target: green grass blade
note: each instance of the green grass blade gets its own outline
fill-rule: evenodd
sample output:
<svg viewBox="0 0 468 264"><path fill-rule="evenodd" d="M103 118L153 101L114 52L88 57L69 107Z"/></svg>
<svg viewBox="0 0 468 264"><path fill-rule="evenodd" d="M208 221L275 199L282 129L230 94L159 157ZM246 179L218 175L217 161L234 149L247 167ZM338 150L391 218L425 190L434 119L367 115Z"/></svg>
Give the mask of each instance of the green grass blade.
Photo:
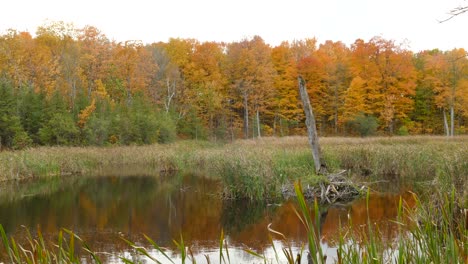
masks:
<svg viewBox="0 0 468 264"><path fill-rule="evenodd" d="M123 257L119 257L124 263L129 264L135 264L133 261L127 258Z"/></svg>
<svg viewBox="0 0 468 264"><path fill-rule="evenodd" d="M265 262L266 258L265 257L249 249L243 249L244 251L253 256L263 259Z"/></svg>
<svg viewBox="0 0 468 264"><path fill-rule="evenodd" d="M13 237L11 237L11 245L13 253L14 256L18 263L19 263L23 262L21 261L21 257L19 253L18 247Z"/></svg>
<svg viewBox="0 0 468 264"><path fill-rule="evenodd" d="M145 239L159 252L167 259L172 263L174 263L174 262L165 252L161 247L154 242L151 238L146 235L144 235Z"/></svg>
<svg viewBox="0 0 468 264"><path fill-rule="evenodd" d="M59 231L58 240L58 262L61 263L63 262L63 255L62 251L63 245L63 231L61 230Z"/></svg>
<svg viewBox="0 0 468 264"><path fill-rule="evenodd" d="M153 261L157 263L161 263L159 261L149 254L145 248L143 247L138 246L134 243L128 240L123 237L120 237L123 241L127 243L127 244L138 252L147 257Z"/></svg>
<svg viewBox="0 0 468 264"><path fill-rule="evenodd" d="M182 264L184 264L186 259L187 254L186 253L186 249L184 243L184 241L181 233L180 237L181 241L179 242L178 242L175 240L173 240L174 243L178 248L181 254L181 256Z"/></svg>
<svg viewBox="0 0 468 264"><path fill-rule="evenodd" d="M296 213L306 229L309 245L309 251L311 256L314 263L323 263L323 256L318 236L314 227L308 207L304 197L300 181L294 183L295 192L297 197L297 201L299 205L299 208L302 214L302 218L297 211ZM315 210L318 210L318 204L316 200ZM319 226L316 227L319 228Z"/></svg>
<svg viewBox="0 0 468 264"><path fill-rule="evenodd" d="M228 243L225 239L224 244L224 246L225 248L228 261L228 263L231 263L230 258L230 256L228 248Z"/></svg>
<svg viewBox="0 0 468 264"><path fill-rule="evenodd" d="M0 223L0 232L2 239L3 244L10 258L10 260L13 264L14 260L9 242L5 231L4 230L3 226Z"/></svg>
<svg viewBox="0 0 468 264"><path fill-rule="evenodd" d="M223 247L224 237L224 233L223 229L221 229L221 233L219 241L219 262L220 264L224 262L222 261L226 262L223 255Z"/></svg>
<svg viewBox="0 0 468 264"><path fill-rule="evenodd" d="M279 258L276 248L274 244L273 238L272 237L270 233L269 235L269 239L272 246L273 250L275 254L275 258L277 262L278 264L279 262Z"/></svg>

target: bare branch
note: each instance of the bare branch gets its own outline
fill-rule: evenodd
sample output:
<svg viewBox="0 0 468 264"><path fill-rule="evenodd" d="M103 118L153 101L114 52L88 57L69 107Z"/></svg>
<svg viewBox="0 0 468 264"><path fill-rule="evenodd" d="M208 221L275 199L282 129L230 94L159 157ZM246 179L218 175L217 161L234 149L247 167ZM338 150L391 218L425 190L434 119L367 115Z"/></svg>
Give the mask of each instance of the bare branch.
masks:
<svg viewBox="0 0 468 264"><path fill-rule="evenodd" d="M455 17L464 13L468 11L468 6L460 6L453 9L449 12L448 13L449 17L446 19L437 22L442 23L448 21Z"/></svg>

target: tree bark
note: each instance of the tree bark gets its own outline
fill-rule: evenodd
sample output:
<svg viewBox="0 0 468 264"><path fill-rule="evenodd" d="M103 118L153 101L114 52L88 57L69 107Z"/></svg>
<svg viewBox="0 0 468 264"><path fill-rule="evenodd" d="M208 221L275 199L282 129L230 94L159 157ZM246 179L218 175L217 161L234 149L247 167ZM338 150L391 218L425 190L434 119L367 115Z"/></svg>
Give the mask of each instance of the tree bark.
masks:
<svg viewBox="0 0 468 264"><path fill-rule="evenodd" d="M454 135L454 108L453 103L450 107L450 136L453 137Z"/></svg>
<svg viewBox="0 0 468 264"><path fill-rule="evenodd" d="M164 103L166 113L168 113L170 109L172 100L175 95L176 87L176 82L174 81L171 83L169 79L167 77L166 81L167 95L165 100Z"/></svg>
<svg viewBox="0 0 468 264"><path fill-rule="evenodd" d="M244 94L243 98L244 108L244 135L245 139L248 139L249 133L249 118L248 103L248 99L247 94Z"/></svg>
<svg viewBox="0 0 468 264"><path fill-rule="evenodd" d="M260 123L260 119L258 107L256 111L257 126L258 138L261 138L261 134Z"/></svg>
<svg viewBox="0 0 468 264"><path fill-rule="evenodd" d="M318 174L324 173L325 165L321 160L320 147L316 127L316 123L309 97L306 88L305 81L300 75L298 78L299 86L299 90L303 106L304 111L306 116L306 124L308 132L308 137L311 148L313 158L315 167L315 172Z"/></svg>
<svg viewBox="0 0 468 264"><path fill-rule="evenodd" d="M445 110L444 108L443 110L443 114L444 126L445 132L447 137L449 137L450 133L449 129L446 115Z"/></svg>

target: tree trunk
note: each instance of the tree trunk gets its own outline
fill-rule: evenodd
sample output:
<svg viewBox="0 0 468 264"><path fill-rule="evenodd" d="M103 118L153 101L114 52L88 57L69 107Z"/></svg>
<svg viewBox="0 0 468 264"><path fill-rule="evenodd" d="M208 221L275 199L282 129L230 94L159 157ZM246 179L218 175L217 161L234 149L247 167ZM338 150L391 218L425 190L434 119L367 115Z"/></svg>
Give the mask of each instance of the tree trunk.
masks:
<svg viewBox="0 0 468 264"><path fill-rule="evenodd" d="M298 78L300 94L304 110L306 117L306 124L308 132L308 137L311 148L313 158L315 167L315 172L318 174L324 173L325 165L321 163L321 158L319 142L316 127L316 123L309 97L306 88L304 79L300 75Z"/></svg>
<svg viewBox="0 0 468 264"><path fill-rule="evenodd" d="M280 121L280 136L283 137L284 135L283 127L282 120L284 119L280 118L279 123Z"/></svg>
<svg viewBox="0 0 468 264"><path fill-rule="evenodd" d="M452 138L454 135L454 108L453 103L450 107L450 135Z"/></svg>
<svg viewBox="0 0 468 264"><path fill-rule="evenodd" d="M72 93L71 100L72 108L74 111L75 107L75 103L77 91L76 86L76 82L77 81L73 80L71 85L72 87Z"/></svg>
<svg viewBox="0 0 468 264"><path fill-rule="evenodd" d="M450 134L450 133L449 129L446 115L445 110L446 109L443 109L443 113L444 127L445 133L448 138Z"/></svg>
<svg viewBox="0 0 468 264"><path fill-rule="evenodd" d="M257 128L258 138L261 138L261 134L260 123L260 119L258 107L256 113L257 124Z"/></svg>
<svg viewBox="0 0 468 264"><path fill-rule="evenodd" d="M245 139L248 139L249 131L249 116L248 105L248 101L247 94L244 94L244 129L244 135Z"/></svg>
<svg viewBox="0 0 468 264"><path fill-rule="evenodd" d="M273 136L277 136L277 130L276 132L277 127L276 126L277 118L277 114L275 114L273 121Z"/></svg>

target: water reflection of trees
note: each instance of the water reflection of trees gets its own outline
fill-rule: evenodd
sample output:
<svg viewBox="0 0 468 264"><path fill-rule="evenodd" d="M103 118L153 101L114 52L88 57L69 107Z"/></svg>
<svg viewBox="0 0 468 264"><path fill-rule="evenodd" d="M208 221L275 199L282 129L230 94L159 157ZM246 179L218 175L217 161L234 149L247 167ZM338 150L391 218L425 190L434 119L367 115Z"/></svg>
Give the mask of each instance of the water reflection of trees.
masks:
<svg viewBox="0 0 468 264"><path fill-rule="evenodd" d="M378 229L384 240L389 241L393 240L397 236L398 230L398 225L395 221L398 214L398 205L401 197L404 206L408 208L413 208L416 202L412 193L408 192L400 194L377 194L371 195L368 204L365 198L358 200L347 206L343 207L333 207L328 210L328 214L326 220L323 224L322 229L322 233L324 240L331 245L335 245L340 231L338 227L341 222L342 231L349 230L354 234L354 237L358 238L366 234L368 230L366 226L369 222L378 227Z"/></svg>
<svg viewBox="0 0 468 264"><path fill-rule="evenodd" d="M275 211L276 206L267 206L267 203L263 201L237 200L227 200L222 202L221 223L223 228L227 234L238 233L245 229L250 225L255 224L263 220L267 212Z"/></svg>
<svg viewBox="0 0 468 264"><path fill-rule="evenodd" d="M94 250L102 252L122 252L129 247L119 238L120 234L133 241L145 244L142 234L146 234L163 246L173 246L172 240L177 239L182 235L187 245L194 245L194 252L209 248L217 248L222 228L232 246L246 245L260 251L270 245L268 227L270 223L272 228L282 233L294 244L306 243L307 239L303 226L292 209L296 204L292 201L285 202L279 206L241 201L222 201L216 194L219 190L219 182L199 176L168 175L164 176L83 178L65 188L58 188L55 192L0 204L0 222L9 234L20 240L19 235L24 233L20 226L25 224L34 234L38 225L47 240L56 242L59 229L63 227L73 230L89 243ZM357 233L363 230L358 227L367 224L368 216L372 223L379 223L381 232L386 239L393 239L397 233L397 226L387 220L396 218L399 195L372 195L367 208L365 199L359 200L349 205L332 207L322 213L320 230L324 242L333 245L341 222L341 226ZM415 206L411 194L405 193L402 197L409 206ZM352 218L353 226L348 226L348 215Z"/></svg>

